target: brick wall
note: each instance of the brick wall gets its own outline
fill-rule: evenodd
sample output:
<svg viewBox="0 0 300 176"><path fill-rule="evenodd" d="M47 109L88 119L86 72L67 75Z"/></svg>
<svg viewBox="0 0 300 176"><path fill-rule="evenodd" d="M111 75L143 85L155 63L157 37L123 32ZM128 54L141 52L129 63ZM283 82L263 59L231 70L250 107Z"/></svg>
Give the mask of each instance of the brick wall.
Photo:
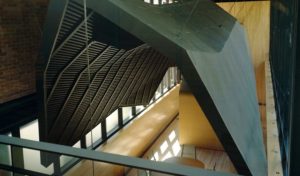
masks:
<svg viewBox="0 0 300 176"><path fill-rule="evenodd" d="M0 0L0 103L6 102L18 98L35 92L35 72L36 62L40 44L43 23L47 10L48 0Z"/></svg>

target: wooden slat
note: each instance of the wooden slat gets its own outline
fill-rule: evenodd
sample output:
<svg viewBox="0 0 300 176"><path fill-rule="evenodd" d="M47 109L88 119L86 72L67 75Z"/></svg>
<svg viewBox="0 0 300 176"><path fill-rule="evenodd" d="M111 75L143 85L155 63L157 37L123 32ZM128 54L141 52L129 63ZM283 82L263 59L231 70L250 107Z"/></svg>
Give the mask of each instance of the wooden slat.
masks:
<svg viewBox="0 0 300 176"><path fill-rule="evenodd" d="M279 136L277 122L277 118L275 110L274 98L272 81L270 67L269 61L267 61L265 65L266 75L266 102L266 109L267 131L267 150L268 172L268 176L283 176L283 172L281 158L279 140Z"/></svg>

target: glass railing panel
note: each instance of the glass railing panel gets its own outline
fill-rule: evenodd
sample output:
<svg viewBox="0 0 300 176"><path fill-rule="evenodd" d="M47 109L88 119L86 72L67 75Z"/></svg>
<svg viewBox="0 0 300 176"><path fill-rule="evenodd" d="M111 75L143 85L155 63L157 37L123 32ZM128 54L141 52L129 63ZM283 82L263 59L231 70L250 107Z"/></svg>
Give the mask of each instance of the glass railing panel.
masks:
<svg viewBox="0 0 300 176"><path fill-rule="evenodd" d="M46 166L42 164L41 152L38 150L31 149L14 146L12 146L13 160L13 166L19 170L23 170L25 172L22 174L29 175L30 175L31 172L36 173L49 175L54 173L54 165L52 164ZM51 155L47 155L47 157L49 156L53 156ZM28 174L25 174L27 172L28 170ZM42 155L45 154L44 152Z"/></svg>
<svg viewBox="0 0 300 176"><path fill-rule="evenodd" d="M9 165L13 164L12 163L11 156L11 149L9 145L1 144L0 145L0 164Z"/></svg>
<svg viewBox="0 0 300 176"><path fill-rule="evenodd" d="M59 157L59 163L61 168L66 167L72 163L73 163L77 160L79 159L70 156L66 156L62 155L60 156ZM77 143L72 146L76 148L81 148L81 145L79 140Z"/></svg>

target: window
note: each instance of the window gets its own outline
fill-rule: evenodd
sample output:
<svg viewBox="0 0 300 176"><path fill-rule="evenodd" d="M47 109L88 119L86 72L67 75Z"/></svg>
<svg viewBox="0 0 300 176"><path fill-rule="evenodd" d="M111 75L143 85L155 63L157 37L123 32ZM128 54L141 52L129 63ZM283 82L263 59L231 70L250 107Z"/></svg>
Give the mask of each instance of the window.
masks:
<svg viewBox="0 0 300 176"><path fill-rule="evenodd" d="M174 130L169 134L169 139L171 143L176 137L176 134Z"/></svg>
<svg viewBox="0 0 300 176"><path fill-rule="evenodd" d="M140 106L136 106L136 109L137 113L138 113L145 109L146 108L142 105Z"/></svg>
<svg viewBox="0 0 300 176"><path fill-rule="evenodd" d="M23 151L24 163L24 168L28 170L31 170L48 174L52 174L53 172L53 164L52 164L47 168L42 165L41 164L40 151L29 149L25 149L24 147ZM38 120L35 120L30 123L27 124L20 128L20 137L24 139L34 140L35 141L39 141L39 135L38 124Z"/></svg>
<svg viewBox="0 0 300 176"><path fill-rule="evenodd" d="M170 85L173 86L175 85L175 73L176 67L172 67L169 69L170 73Z"/></svg>
<svg viewBox="0 0 300 176"><path fill-rule="evenodd" d="M94 144L96 141L101 139L102 135L101 127L101 123L99 124L94 128L93 128L91 132L89 132L86 136L86 143L87 147L91 146L93 142Z"/></svg>
<svg viewBox="0 0 300 176"><path fill-rule="evenodd" d="M161 95L161 83L157 89L156 93L155 94L155 99L159 98Z"/></svg>
<svg viewBox="0 0 300 176"><path fill-rule="evenodd" d="M106 127L107 133L111 132L114 128L118 127L118 110L115 111L110 115L106 118Z"/></svg>
<svg viewBox="0 0 300 176"><path fill-rule="evenodd" d="M162 154L166 151L168 147L168 144L165 140L162 145L161 144L160 149Z"/></svg>
<svg viewBox="0 0 300 176"><path fill-rule="evenodd" d="M125 122L133 117L132 114L132 107L124 107L122 108L123 116L123 121Z"/></svg>
<svg viewBox="0 0 300 176"><path fill-rule="evenodd" d="M176 140L174 144L172 146L172 150L175 156L178 156L179 152L180 154L181 148L181 147L178 140Z"/></svg>
<svg viewBox="0 0 300 176"><path fill-rule="evenodd" d="M165 75L163 79L163 93L167 92L168 91L169 81L169 75L168 77L169 73L169 70L168 70Z"/></svg>

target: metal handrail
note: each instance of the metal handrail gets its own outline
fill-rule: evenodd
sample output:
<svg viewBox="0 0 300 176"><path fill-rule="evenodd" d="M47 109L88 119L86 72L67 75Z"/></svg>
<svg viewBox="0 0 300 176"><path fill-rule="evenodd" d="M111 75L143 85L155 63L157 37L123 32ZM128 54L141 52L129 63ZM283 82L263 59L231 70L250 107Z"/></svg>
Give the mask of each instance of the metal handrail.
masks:
<svg viewBox="0 0 300 176"><path fill-rule="evenodd" d="M0 143L2 144L31 149L46 152L74 157L78 158L108 163L130 167L147 170L163 173L177 175L203 176L212 176L210 175L219 176L238 176L235 174L218 172L197 168L175 164L171 164L162 162L159 162L126 156L98 151L77 148L55 144L43 142L32 141L30 140L11 137L0 135Z"/></svg>

